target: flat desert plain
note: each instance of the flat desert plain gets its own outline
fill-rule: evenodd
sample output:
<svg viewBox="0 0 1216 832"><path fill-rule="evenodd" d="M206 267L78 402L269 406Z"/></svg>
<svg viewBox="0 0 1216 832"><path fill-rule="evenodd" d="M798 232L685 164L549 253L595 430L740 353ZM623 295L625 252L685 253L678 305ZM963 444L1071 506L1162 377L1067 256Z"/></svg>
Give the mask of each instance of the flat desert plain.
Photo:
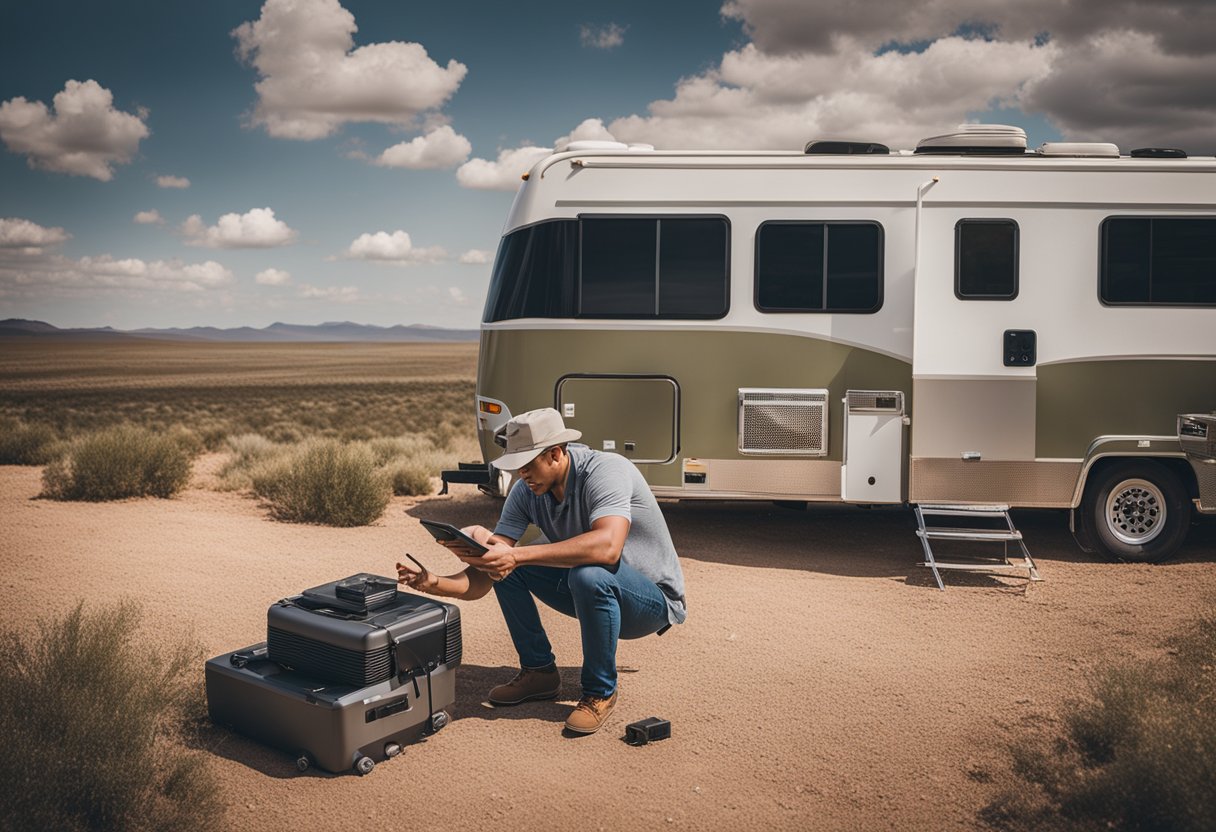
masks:
<svg viewBox="0 0 1216 832"><path fill-rule="evenodd" d="M206 751L221 780L230 828L246 830L423 829L975 829L981 808L1013 783L1008 744L1031 733L1055 731L1066 702L1084 695L1093 673L1114 663L1162 657L1169 638L1212 607L1216 594L1216 522L1197 524L1180 556L1163 565L1101 563L1075 548L1062 512L1015 513L1044 579L1035 584L1009 577L950 575L942 593L923 569L911 511L820 506L801 513L761 504L688 502L663 504L688 580L689 621L664 635L620 644L621 699L604 731L570 740L559 729L578 692L580 649L576 623L542 610L565 682L561 700L494 709L483 702L488 688L512 676L516 660L494 599L461 603L465 648L450 725L364 777L295 771L292 757L217 728L207 735ZM188 632L213 656L264 639L266 606L305 588L362 571L389 575L404 551L443 575L460 567L417 523L419 516L465 524L493 522L499 504L464 486L443 497L397 498L374 526L346 529L278 523L250 496L210 489L224 456L213 452L197 459L192 485L177 497L92 504L42 501L38 467L0 466L0 560L5 590L0 626L25 633L38 617L63 613L80 598L101 602L134 597L144 605L148 657ZM673 737L641 748L623 743L624 724L651 715L671 720Z"/></svg>

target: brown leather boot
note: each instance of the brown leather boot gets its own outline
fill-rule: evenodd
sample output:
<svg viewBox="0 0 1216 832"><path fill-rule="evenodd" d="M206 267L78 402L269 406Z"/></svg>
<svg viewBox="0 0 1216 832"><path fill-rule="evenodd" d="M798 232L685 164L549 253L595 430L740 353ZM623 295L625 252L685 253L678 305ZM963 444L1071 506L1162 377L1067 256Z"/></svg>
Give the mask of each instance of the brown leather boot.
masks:
<svg viewBox="0 0 1216 832"><path fill-rule="evenodd" d="M617 701L619 688L610 697L604 698L589 696L583 696L565 722L565 727L572 732L583 734L593 733L601 728L611 713Z"/></svg>
<svg viewBox="0 0 1216 832"><path fill-rule="evenodd" d="M491 703L497 705L512 705L533 700L554 699L557 695L561 686L560 674L554 665L548 668L534 669L522 668L510 682L494 687L489 691L488 698Z"/></svg>

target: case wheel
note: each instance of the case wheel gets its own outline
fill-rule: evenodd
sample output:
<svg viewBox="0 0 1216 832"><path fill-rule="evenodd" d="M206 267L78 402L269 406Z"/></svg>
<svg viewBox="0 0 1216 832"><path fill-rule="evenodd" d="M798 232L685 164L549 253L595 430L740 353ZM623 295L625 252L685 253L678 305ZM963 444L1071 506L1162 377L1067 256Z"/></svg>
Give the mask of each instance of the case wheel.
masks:
<svg viewBox="0 0 1216 832"><path fill-rule="evenodd" d="M307 753L301 752L294 762L299 772L305 772L311 767L311 761Z"/></svg>
<svg viewBox="0 0 1216 832"><path fill-rule="evenodd" d="M402 749L398 743L393 742L385 743L384 750L385 758L391 758L396 756L401 753Z"/></svg>
<svg viewBox="0 0 1216 832"><path fill-rule="evenodd" d="M432 715L432 721L433 731L437 732L450 723L450 718L446 711L440 711Z"/></svg>
<svg viewBox="0 0 1216 832"><path fill-rule="evenodd" d="M369 757L360 755L356 761L354 766L355 770L361 777L371 773L375 766L375 762Z"/></svg>

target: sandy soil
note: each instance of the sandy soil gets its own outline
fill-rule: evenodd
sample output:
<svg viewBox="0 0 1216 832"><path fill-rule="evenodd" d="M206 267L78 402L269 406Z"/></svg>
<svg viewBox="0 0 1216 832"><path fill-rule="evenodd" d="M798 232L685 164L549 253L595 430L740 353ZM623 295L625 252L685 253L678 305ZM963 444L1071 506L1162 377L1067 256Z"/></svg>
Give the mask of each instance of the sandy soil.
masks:
<svg viewBox="0 0 1216 832"><path fill-rule="evenodd" d="M1017 515L1045 582L953 574L943 594L921 568L911 512L834 507L795 512L762 505L683 503L663 507L684 562L690 609L688 622L665 635L621 644L621 702L603 732L568 740L559 731L577 687L580 652L576 624L556 614L545 616L566 684L563 700L496 710L482 703L487 688L511 676L516 661L494 598L462 604L465 650L451 726L365 777L296 772L289 756L217 730L214 761L228 798L232 828L293 830L483 828L544 830L669 828L722 829L971 829L978 810L1008 783L1007 741L1050 724L1064 701L1083 692L1088 672L1107 662L1158 655L1167 636L1216 600L1216 522L1196 526L1181 557L1161 567L1098 563L1074 548L1063 513L1028 512ZM423 515L460 524L493 521L498 505L464 487L455 496L395 501L380 524L347 530L275 523L250 498L193 488L178 498L91 505L38 501L39 469L3 466L0 470L0 561L6 590L0 625L15 629L82 596L102 600L136 596L155 625L150 641L190 630L213 656L263 639L267 605L304 588L361 571L391 574L399 552L409 551L438 572L454 571L460 564L434 544L413 518ZM636 749L620 741L625 723L654 714L672 720L672 739Z"/></svg>

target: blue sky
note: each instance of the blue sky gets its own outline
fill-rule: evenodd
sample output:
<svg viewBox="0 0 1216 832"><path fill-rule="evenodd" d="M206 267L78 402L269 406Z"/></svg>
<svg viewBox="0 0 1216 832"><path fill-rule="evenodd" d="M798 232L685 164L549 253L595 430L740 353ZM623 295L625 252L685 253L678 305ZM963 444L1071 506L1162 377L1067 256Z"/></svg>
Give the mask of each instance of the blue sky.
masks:
<svg viewBox="0 0 1216 832"><path fill-rule="evenodd" d="M45 0L0 8L0 317L39 318L61 326L230 326L334 320L472 327L478 320L494 249L519 175L531 159L562 136L648 142L659 147L796 148L817 135L856 136L904 146L968 119L1023 125L1033 143L1061 138L1179 146L1209 154L1216 148L1216 14L1182 0L1029 0L1014 11L990 0L755 1L585 4L547 2L414 4L345 0L81 3Z"/></svg>

